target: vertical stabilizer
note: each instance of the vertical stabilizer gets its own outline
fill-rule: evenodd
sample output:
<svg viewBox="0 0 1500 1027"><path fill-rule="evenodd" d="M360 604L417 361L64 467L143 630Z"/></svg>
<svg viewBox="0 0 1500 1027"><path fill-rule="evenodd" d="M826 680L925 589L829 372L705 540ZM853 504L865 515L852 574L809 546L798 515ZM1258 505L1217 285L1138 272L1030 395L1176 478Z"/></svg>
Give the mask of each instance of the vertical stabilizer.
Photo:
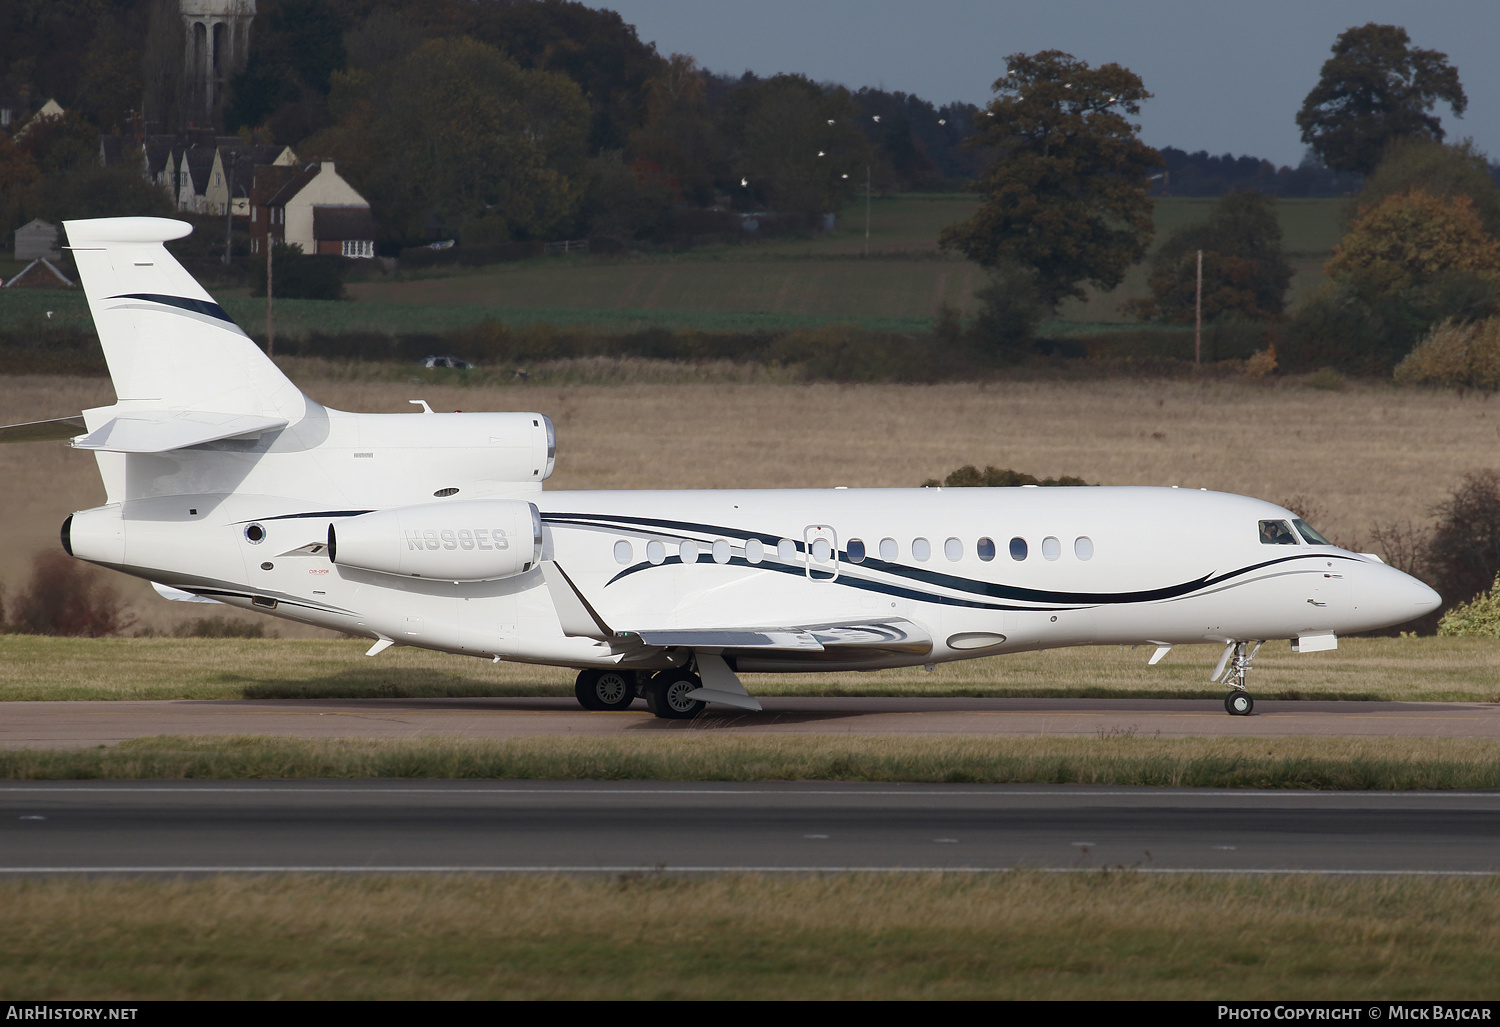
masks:
<svg viewBox="0 0 1500 1027"><path fill-rule="evenodd" d="M162 218L132 217L63 222L119 401L120 413L131 407L299 419L306 411L306 401L300 392L164 247L164 242L186 236L193 228L184 222Z"/></svg>

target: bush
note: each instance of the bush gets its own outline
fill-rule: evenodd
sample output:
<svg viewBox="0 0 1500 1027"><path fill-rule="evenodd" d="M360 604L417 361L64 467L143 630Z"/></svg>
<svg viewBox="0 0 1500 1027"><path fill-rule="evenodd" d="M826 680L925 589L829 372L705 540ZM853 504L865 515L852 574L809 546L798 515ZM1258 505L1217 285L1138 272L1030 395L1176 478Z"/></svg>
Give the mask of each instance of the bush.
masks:
<svg viewBox="0 0 1500 1027"><path fill-rule="evenodd" d="M26 587L13 601L13 629L26 634L98 637L117 634L134 624L134 616L127 615L114 589L100 582L98 572L65 554L49 552L40 554L34 560L31 578Z"/></svg>
<svg viewBox="0 0 1500 1027"><path fill-rule="evenodd" d="M1438 521L1429 544L1427 561L1435 588L1448 603L1465 602L1489 588L1500 573L1500 475L1493 471L1483 471L1465 476L1461 484L1436 511Z"/></svg>
<svg viewBox="0 0 1500 1027"><path fill-rule="evenodd" d="M1423 384L1473 387L1488 390L1500 389L1500 317L1465 324L1447 320L1433 328L1420 343L1395 369L1394 378L1398 384Z"/></svg>
<svg viewBox="0 0 1500 1027"><path fill-rule="evenodd" d="M980 471L973 465L966 465L951 472L941 483L936 479L930 479L923 483L923 487L1016 487L1028 485L1051 486L1088 486L1088 482L1081 478L1069 476L1041 479L1029 474L1009 469L1000 469L991 465Z"/></svg>
<svg viewBox="0 0 1500 1027"><path fill-rule="evenodd" d="M300 245L277 243L272 254L273 267L272 272L274 293L277 298L302 299L337 300L344 298L343 272L346 258L333 255L303 255ZM252 261L250 271L253 296L264 297L267 291L267 275L264 261Z"/></svg>
<svg viewBox="0 0 1500 1027"><path fill-rule="evenodd" d="M1500 578L1496 579L1488 591L1476 595L1470 602L1458 604L1445 613L1439 622L1437 633L1442 636L1453 637L1467 637L1500 638Z"/></svg>

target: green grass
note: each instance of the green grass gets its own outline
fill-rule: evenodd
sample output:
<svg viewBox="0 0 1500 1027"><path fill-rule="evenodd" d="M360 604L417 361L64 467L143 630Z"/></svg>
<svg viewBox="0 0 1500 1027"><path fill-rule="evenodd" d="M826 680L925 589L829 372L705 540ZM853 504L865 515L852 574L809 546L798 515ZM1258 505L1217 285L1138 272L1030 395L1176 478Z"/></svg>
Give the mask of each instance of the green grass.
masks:
<svg viewBox="0 0 1500 1027"><path fill-rule="evenodd" d="M844 322L892 332L926 332L942 303L968 315L977 310L973 294L988 282L983 269L936 250L938 232L976 209L977 197L967 194L905 194L872 202L870 257L864 260L863 201L846 208L835 232L815 237L620 258L546 258L482 268L442 269L353 282L349 288L355 302L277 300L276 331L285 338L314 331L441 332L491 319L515 326L539 323L628 331L651 325L707 331L771 331ZM1339 238L1344 200L1285 200L1278 204L1287 248L1298 271L1293 287L1294 302L1322 280L1322 264ZM45 325L91 326L83 296L77 291L7 290L0 294L0 327L17 328ZM1146 292L1146 266L1138 265L1119 288L1063 304L1058 322L1043 327L1050 334L1073 334L1105 324L1127 324L1119 303ZM1213 200L1167 198L1156 201L1157 244L1177 228L1206 218ZM216 296L249 333L263 335L265 302L237 291L219 290Z"/></svg>
<svg viewBox="0 0 1500 1027"><path fill-rule="evenodd" d="M224 876L194 879L33 879L0 881L7 930L0 937L0 997L7 1000L354 999L937 999L1490 1000L1500 973L1500 879L1356 878L1017 872L985 875L927 874L533 876Z"/></svg>
<svg viewBox="0 0 1500 1027"><path fill-rule="evenodd" d="M1404 738L1157 738L1151 737L869 736L833 735L735 736L716 731L664 735L498 739L309 739L269 736L154 736L127 740L114 747L78 750L0 749L0 780L353 779L756 781L824 781L1090 785L1311 790L1467 790L1500 788L1500 742L1490 739Z"/></svg>
<svg viewBox="0 0 1500 1027"><path fill-rule="evenodd" d="M370 643L362 640L134 638L86 639L0 635L0 700L312 698L514 696L572 696L573 670L484 661L401 647L369 659L361 655ZM745 675L748 688L757 695L1222 698L1223 688L1208 681L1218 646L1179 647L1158 666L1147 666L1147 648L1093 647L1027 653L939 665L932 674L916 668L857 674ZM1500 644L1491 639L1433 638L1345 638L1336 652L1294 655L1286 642L1269 643L1256 659L1250 688L1263 698L1500 702Z"/></svg>

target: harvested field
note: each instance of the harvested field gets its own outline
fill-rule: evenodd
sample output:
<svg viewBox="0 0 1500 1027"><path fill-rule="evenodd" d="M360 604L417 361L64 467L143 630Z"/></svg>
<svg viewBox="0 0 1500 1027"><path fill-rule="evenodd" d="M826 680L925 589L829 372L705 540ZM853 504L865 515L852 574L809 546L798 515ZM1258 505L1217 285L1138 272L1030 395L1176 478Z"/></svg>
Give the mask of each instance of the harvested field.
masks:
<svg viewBox="0 0 1500 1027"><path fill-rule="evenodd" d="M1376 524L1424 520L1466 473L1498 465L1500 409L1482 395L1357 383L1339 392L1311 389L1294 380L1026 382L924 386L711 384L481 387L302 380L306 392L335 407L374 411L409 411L408 398L427 398L437 410L540 410L556 422L559 438L558 470L547 486L555 489L914 486L964 464L995 465L1046 476L1070 473L1101 484L1177 485L1231 491L1277 501L1304 495L1319 529L1357 548ZM57 546L57 528L69 513L103 501L92 457L57 443L0 446L0 520L8 534L0 560L0 580L11 595L20 587L33 552ZM32 377L0 379L0 414L7 423L65 415L112 399L103 379ZM157 600L145 584L117 581L148 625L162 626L186 615Z"/></svg>

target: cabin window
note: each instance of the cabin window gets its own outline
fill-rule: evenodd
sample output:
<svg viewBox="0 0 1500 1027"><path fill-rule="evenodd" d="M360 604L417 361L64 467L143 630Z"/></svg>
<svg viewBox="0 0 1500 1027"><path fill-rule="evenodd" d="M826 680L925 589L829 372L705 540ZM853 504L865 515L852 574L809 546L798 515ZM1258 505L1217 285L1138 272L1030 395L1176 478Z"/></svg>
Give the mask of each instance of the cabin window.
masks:
<svg viewBox="0 0 1500 1027"><path fill-rule="evenodd" d="M764 556L764 546L760 540L752 538L746 541L744 547L744 551L747 562L753 565L761 563Z"/></svg>
<svg viewBox="0 0 1500 1027"><path fill-rule="evenodd" d="M879 552L882 560L889 562L893 562L897 560L899 556L899 548L897 542L892 538L884 538L879 545Z"/></svg>
<svg viewBox="0 0 1500 1027"><path fill-rule="evenodd" d="M1259 525L1259 536L1261 544L1274 545L1297 545L1297 538L1285 521L1277 520L1260 520Z"/></svg>
<svg viewBox="0 0 1500 1027"><path fill-rule="evenodd" d="M715 562L719 564L726 564L730 562L731 556L731 550L730 543L724 539L717 539L712 545L712 555Z"/></svg>
<svg viewBox="0 0 1500 1027"><path fill-rule="evenodd" d="M866 557L866 548L864 542L859 539L851 539L847 542L846 549L847 559L854 564L862 563Z"/></svg>
<svg viewBox="0 0 1500 1027"><path fill-rule="evenodd" d="M698 546L693 540L684 540L679 547L679 554L681 561L684 565L688 565L696 563L698 558Z"/></svg>
<svg viewBox="0 0 1500 1027"><path fill-rule="evenodd" d="M911 548L911 552L914 559L918 561L925 561L929 559L931 554L931 549L929 541L925 538L919 538L913 540Z"/></svg>
<svg viewBox="0 0 1500 1027"><path fill-rule="evenodd" d="M782 538L777 544L777 553L780 560L785 563L795 563L797 555L796 543L789 539Z"/></svg>
<svg viewBox="0 0 1500 1027"><path fill-rule="evenodd" d="M996 554L996 548L992 539L985 537L977 541L976 548L976 553L981 560L987 562L992 561Z"/></svg>
<svg viewBox="0 0 1500 1027"><path fill-rule="evenodd" d="M1024 561L1028 555L1028 546L1025 540L1019 537L1015 537L1010 540L1009 547L1009 552L1013 560L1018 561Z"/></svg>
<svg viewBox="0 0 1500 1027"><path fill-rule="evenodd" d="M1084 561L1090 560L1094 553L1094 547L1092 541L1089 537L1079 537L1075 539L1074 548L1075 555L1079 560Z"/></svg>
<svg viewBox="0 0 1500 1027"><path fill-rule="evenodd" d="M1292 522L1297 530L1308 544L1334 546L1333 542L1323 536L1302 519L1296 519Z"/></svg>
<svg viewBox="0 0 1500 1027"><path fill-rule="evenodd" d="M661 565L665 560L666 556L664 544L659 540L652 539L646 544L646 555L649 562L654 565Z"/></svg>
<svg viewBox="0 0 1500 1027"><path fill-rule="evenodd" d="M1042 553L1045 559L1049 561L1055 561L1059 559L1061 554L1061 548L1059 540L1055 537L1046 537L1042 543Z"/></svg>
<svg viewBox="0 0 1500 1027"><path fill-rule="evenodd" d="M945 541L944 548L945 555L949 561L956 562L962 559L963 553L963 545L960 539L954 538L950 538Z"/></svg>
<svg viewBox="0 0 1500 1027"><path fill-rule="evenodd" d="M821 538L817 538L812 542L811 553L814 560L820 563L826 563L830 561L832 557L832 549L828 540Z"/></svg>
<svg viewBox="0 0 1500 1027"><path fill-rule="evenodd" d="M619 564L624 565L628 565L633 562L633 546L628 540L618 540L614 545L613 549L615 561Z"/></svg>

